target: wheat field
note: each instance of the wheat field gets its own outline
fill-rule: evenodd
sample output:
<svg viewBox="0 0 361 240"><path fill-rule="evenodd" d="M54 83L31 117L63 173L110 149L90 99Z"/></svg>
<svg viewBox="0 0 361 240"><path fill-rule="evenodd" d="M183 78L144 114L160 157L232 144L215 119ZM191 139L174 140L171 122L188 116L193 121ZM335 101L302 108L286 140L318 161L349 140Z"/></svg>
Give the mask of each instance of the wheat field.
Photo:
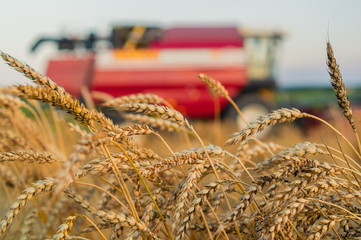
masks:
<svg viewBox="0 0 361 240"><path fill-rule="evenodd" d="M296 109L281 108L250 122L239 132L231 123L225 131L217 123L211 123L205 127L213 133L203 137L197 123L188 120L163 99L153 94L139 94L106 100L103 106L120 110L126 122L117 124L95 109L87 108L53 81L12 56L0 51L3 60L14 69L33 81L33 85L19 85L1 89L0 96L0 145L1 210L0 239L209 239L361 239L361 154L356 119L353 115L341 74L330 43L327 43L327 65L331 81L341 113L350 126L340 128L344 119L338 118L332 124L318 117ZM308 118L321 122L322 130L316 130L318 143L306 138L292 144L296 134L287 122ZM219 81L200 73L199 78L207 85L211 93L228 99L243 119L242 114ZM275 125L288 129L286 134L275 136L272 131L268 138L260 139L255 134Z"/></svg>

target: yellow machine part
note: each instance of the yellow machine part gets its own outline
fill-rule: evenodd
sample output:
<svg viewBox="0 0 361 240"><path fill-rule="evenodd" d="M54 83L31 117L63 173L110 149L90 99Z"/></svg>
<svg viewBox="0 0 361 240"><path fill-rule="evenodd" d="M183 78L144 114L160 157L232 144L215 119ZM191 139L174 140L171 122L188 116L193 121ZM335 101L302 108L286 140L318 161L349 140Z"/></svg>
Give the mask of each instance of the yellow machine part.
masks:
<svg viewBox="0 0 361 240"><path fill-rule="evenodd" d="M142 26L135 26L132 30L130 34L129 33L129 37L125 43L124 46L125 49L135 49L139 40L140 39L141 39L144 34L146 30L146 27Z"/></svg>

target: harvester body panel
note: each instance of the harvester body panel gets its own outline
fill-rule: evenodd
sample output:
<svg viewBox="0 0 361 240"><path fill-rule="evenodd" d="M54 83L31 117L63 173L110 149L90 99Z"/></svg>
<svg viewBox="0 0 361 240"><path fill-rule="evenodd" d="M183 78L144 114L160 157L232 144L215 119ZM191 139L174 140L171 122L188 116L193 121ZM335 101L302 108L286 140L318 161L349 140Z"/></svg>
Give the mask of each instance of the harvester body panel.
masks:
<svg viewBox="0 0 361 240"><path fill-rule="evenodd" d="M244 45L245 40L239 30L234 27L181 27L165 29L155 28L136 27L115 27L111 38L102 38L113 44L110 49L97 50L94 42L97 37L93 34L86 40L76 42L68 49L49 61L47 75L67 90L71 94L78 98L82 95L81 90L85 85L91 94L102 92L109 96L116 97L138 93L154 93L168 101L178 110L187 117L208 118L214 116L215 107L214 97L209 92L206 85L197 78L198 74L203 73L221 82L228 91L231 98L235 99L239 97L243 90L252 85L250 78L247 73L247 56ZM221 111L225 110L230 105L225 98L219 98ZM74 48L79 42L83 44L87 51L78 51ZM70 46L62 44L59 48L66 46Z"/></svg>

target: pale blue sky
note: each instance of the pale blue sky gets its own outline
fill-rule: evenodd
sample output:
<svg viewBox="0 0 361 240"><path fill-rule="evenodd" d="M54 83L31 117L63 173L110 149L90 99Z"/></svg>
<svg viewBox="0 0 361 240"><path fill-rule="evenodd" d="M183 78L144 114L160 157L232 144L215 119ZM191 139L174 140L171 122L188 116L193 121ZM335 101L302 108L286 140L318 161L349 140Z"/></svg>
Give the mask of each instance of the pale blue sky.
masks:
<svg viewBox="0 0 361 240"><path fill-rule="evenodd" d="M55 48L41 49L37 54L29 55L29 49L32 43L41 35L58 36L65 32L84 34L91 30L105 34L109 34L112 24L118 23L147 22L170 26L176 24L198 23L213 24L233 24L247 28L278 28L284 30L287 34L282 50L279 68L279 81L281 85L313 83L319 85L328 84L325 50L328 25L329 27L329 36L346 83L361 85L361 1L357 0L340 1L332 0L325 0L273 1L269 0L237 1L186 0L178 1L154 0L150 1L140 0L117 1L105 0L100 1L82 0L64 0L60 1L46 0L26 0L10 1L0 0L0 49L20 59L25 60L28 64L41 71L45 71L46 60ZM26 81L24 77L16 74L3 64L0 64L0 85L12 84Z"/></svg>

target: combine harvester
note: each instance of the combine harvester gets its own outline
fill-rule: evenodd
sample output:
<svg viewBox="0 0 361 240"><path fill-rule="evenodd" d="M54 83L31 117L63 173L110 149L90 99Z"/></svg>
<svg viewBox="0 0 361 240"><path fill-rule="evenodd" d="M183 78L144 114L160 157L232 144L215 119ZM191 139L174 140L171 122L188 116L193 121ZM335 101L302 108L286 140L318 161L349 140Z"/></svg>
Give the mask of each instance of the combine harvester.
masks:
<svg viewBox="0 0 361 240"><path fill-rule="evenodd" d="M39 39L32 49L33 52L44 42L50 41L58 44L59 53L49 61L46 74L55 81L66 89L69 93L78 98L82 98L82 89L86 88L95 101L100 92L115 97L138 93L154 93L169 101L175 108L186 116L192 118L212 118L215 113L214 100L208 91L206 85L197 78L199 73L204 73L221 82L229 92L230 97L235 101L248 120L253 120L258 116L269 112L274 103L274 91L276 87L275 70L278 48L283 36L282 32L272 31L241 31L235 27L177 27L164 29L155 27L135 26L118 26L113 28L111 35L107 37L100 37L92 33L85 39L73 39L64 37L60 39L46 38ZM236 118L237 115L226 99L220 98L220 111L223 117Z"/></svg>

